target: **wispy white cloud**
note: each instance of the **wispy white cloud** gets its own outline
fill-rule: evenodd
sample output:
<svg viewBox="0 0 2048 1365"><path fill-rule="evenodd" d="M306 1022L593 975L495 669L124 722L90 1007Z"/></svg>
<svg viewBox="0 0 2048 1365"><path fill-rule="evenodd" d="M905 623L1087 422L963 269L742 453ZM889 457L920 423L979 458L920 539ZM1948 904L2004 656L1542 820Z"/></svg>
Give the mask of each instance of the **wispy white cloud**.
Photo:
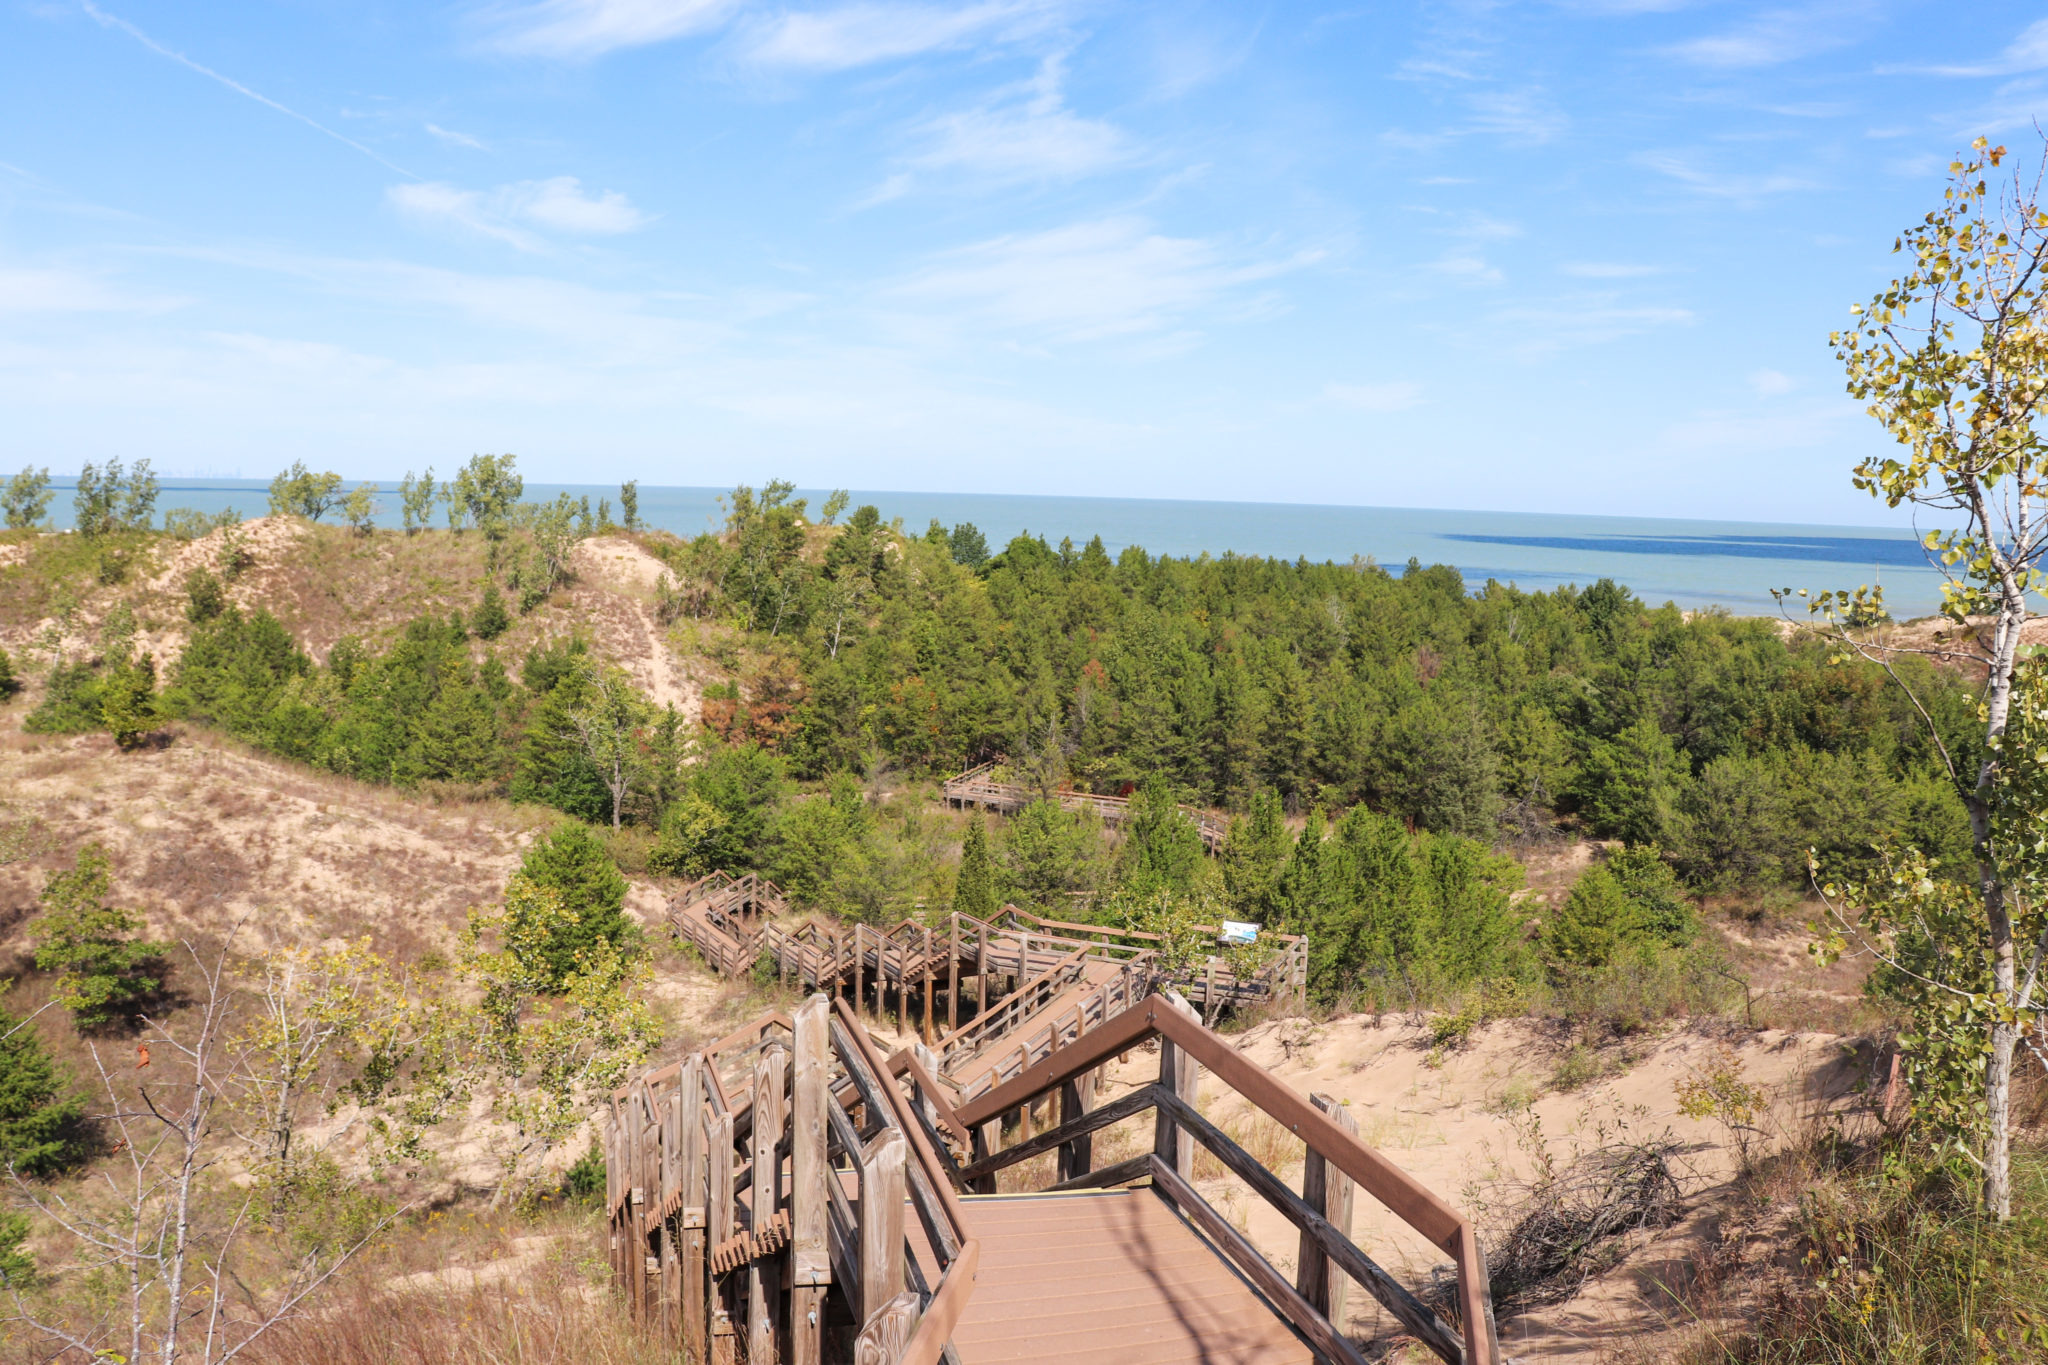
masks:
<svg viewBox="0 0 2048 1365"><path fill-rule="evenodd" d="M1105 121L1081 117L1064 106L1061 60L1049 57L1031 82L1002 92L976 107L920 119L905 134L915 150L897 161L898 168L866 202L873 203L906 194L921 181L943 176L983 186L1077 179L1129 164L1138 158L1138 146L1121 129Z"/></svg>
<svg viewBox="0 0 2048 1365"><path fill-rule="evenodd" d="M652 221L619 192L609 191L595 195L585 194L578 178L565 176L505 185L489 193L433 182L392 186L386 191L389 202L402 213L420 222L456 226L499 240L524 251L541 251L545 241L531 230L537 228L571 236L615 235L640 229Z"/></svg>
<svg viewBox="0 0 2048 1365"><path fill-rule="evenodd" d="M473 18L487 33L486 46L509 53L569 59L592 58L617 49L647 45L719 29L734 15L738 0L540 0L526 4L492 4L474 13Z"/></svg>
<svg viewBox="0 0 2048 1365"><path fill-rule="evenodd" d="M487 150L485 144L474 136L457 131L443 128L430 122L424 125L425 131L436 138L449 144L473 150Z"/></svg>
<svg viewBox="0 0 2048 1365"><path fill-rule="evenodd" d="M1791 392L1795 385L1794 379L1778 370L1765 368L1756 370L1746 377L1752 390L1760 396L1778 396Z"/></svg>
<svg viewBox="0 0 2048 1365"><path fill-rule="evenodd" d="M1553 141L1569 127L1569 118L1556 108L1541 90L1526 89L1477 92L1467 98L1473 113L1464 131L1499 138L1511 145L1536 145Z"/></svg>
<svg viewBox="0 0 2048 1365"><path fill-rule="evenodd" d="M1664 48L1665 53L1691 64L1710 68L1735 69L1771 66L1839 48L1858 40L1876 17L1871 0L1824 0L1820 3L1764 11L1723 32L1693 39Z"/></svg>
<svg viewBox="0 0 2048 1365"><path fill-rule="evenodd" d="M992 41L1012 41L1042 33L1059 19L1059 7L1044 0L983 0L975 5L949 6L891 3L854 3L826 9L788 12L744 26L739 47L746 60L762 66L801 71L838 71Z"/></svg>
<svg viewBox="0 0 2048 1365"><path fill-rule="evenodd" d="M1672 153L1653 153L1638 158L1640 164L1677 181L1697 193L1711 197L1744 202L1753 202L1770 196L1815 188L1811 182L1797 176L1780 173L1727 173L1706 169L1690 158Z"/></svg>
<svg viewBox="0 0 2048 1365"><path fill-rule="evenodd" d="M1516 337L1514 349L1524 356L1541 356L1569 347L1595 345L1666 328L1688 325L1696 319L1691 310L1675 307L1625 306L1606 295L1595 294L1544 303L1503 307L1488 316L1489 334Z"/></svg>
<svg viewBox="0 0 2048 1365"><path fill-rule="evenodd" d="M1559 266L1560 273L1578 278L1604 279L1638 278L1664 273L1664 267L1635 263L1596 262L1569 262Z"/></svg>
<svg viewBox="0 0 2048 1365"><path fill-rule="evenodd" d="M179 299L137 296L113 287L103 276L60 268L0 265L0 314L51 314L161 311L178 305Z"/></svg>
<svg viewBox="0 0 2048 1365"><path fill-rule="evenodd" d="M1031 234L1009 235L937 255L928 265L884 289L885 305L937 312L939 322L1018 332L1055 341L1082 341L1160 332L1256 283L1267 281L1320 259L1321 252L1306 250L1284 257L1245 257L1215 240L1165 236L1137 217L1114 217Z"/></svg>
<svg viewBox="0 0 2048 1365"><path fill-rule="evenodd" d="M256 102L312 128L326 136L367 156L394 172L411 177L413 173L391 162L374 150L263 94L160 43L132 23L102 10L90 0L80 0L83 10L103 27L117 30L128 35L148 49Z"/></svg>
<svg viewBox="0 0 2048 1365"><path fill-rule="evenodd" d="M1464 252L1453 252L1428 263L1425 268L1432 272L1465 283L1492 285L1500 283L1506 278L1501 270L1476 253Z"/></svg>
<svg viewBox="0 0 2048 1365"><path fill-rule="evenodd" d="M1388 413L1410 409L1423 402L1423 387L1413 380L1360 383L1333 382L1325 385L1324 398L1346 407L1373 413Z"/></svg>
<svg viewBox="0 0 2048 1365"><path fill-rule="evenodd" d="M2048 19L2040 19L2031 24L1996 57L1973 63L1946 65L1880 67L1881 72L1906 72L1968 78L1980 78L2022 74L2048 68Z"/></svg>

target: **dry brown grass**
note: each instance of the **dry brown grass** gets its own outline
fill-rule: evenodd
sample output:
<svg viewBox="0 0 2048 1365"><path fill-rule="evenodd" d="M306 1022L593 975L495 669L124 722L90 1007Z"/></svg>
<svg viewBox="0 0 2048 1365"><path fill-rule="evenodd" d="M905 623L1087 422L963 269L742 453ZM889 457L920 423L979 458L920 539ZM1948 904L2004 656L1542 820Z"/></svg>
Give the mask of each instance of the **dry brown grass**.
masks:
<svg viewBox="0 0 2048 1365"><path fill-rule="evenodd" d="M591 1211L564 1210L528 1218L479 1212L425 1215L361 1260L313 1310L273 1331L247 1354L262 1365L389 1365L394 1361L423 1365L638 1365L682 1359L654 1335L637 1330L610 1291L600 1223Z"/></svg>

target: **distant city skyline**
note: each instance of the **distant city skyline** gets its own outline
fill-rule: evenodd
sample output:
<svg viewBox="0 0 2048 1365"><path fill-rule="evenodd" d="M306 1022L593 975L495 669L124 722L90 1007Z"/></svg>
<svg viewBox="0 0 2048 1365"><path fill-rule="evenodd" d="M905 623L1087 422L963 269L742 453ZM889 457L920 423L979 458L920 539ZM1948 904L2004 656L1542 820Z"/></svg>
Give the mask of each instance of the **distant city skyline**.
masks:
<svg viewBox="0 0 2048 1365"><path fill-rule="evenodd" d="M1898 270L1892 238L1939 200L1946 162L1981 133L2038 159L2033 120L2048 115L2048 23L2037 6L1997 2L1943 25L1925 3L1570 0L1363 7L1099 5L1033 0L766 7L743 0L498 0L433 7L53 0L0 13L0 468L148 457L164 475L263 478L294 458L375 480L510 449L533 481L714 486L781 476L811 486L1899 525L1904 519L1848 487L1848 466L1888 442L1843 392L1826 333Z"/></svg>

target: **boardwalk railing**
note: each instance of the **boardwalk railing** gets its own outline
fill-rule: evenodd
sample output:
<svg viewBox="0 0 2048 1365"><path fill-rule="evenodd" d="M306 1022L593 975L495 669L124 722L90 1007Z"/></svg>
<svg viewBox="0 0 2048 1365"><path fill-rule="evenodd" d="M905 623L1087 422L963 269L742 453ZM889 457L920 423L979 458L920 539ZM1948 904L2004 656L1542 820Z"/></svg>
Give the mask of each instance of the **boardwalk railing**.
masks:
<svg viewBox="0 0 2048 1365"><path fill-rule="evenodd" d="M718 1365L783 1360L795 1365L818 1365L835 1333L854 1333L854 1358L863 1365L933 1365L952 1356L947 1344L972 1291L980 1254L961 1210L950 1156L942 1157L919 1099L904 1093L849 1009L813 995L792 1017L770 1016L720 1044L637 1080L614 1094L604 1133L613 1277L637 1316L678 1344L686 1358ZM732 1096L720 1074L738 1055L751 1060L751 1084ZM905 1232L905 1208L914 1213L931 1261L930 1279Z"/></svg>
<svg viewBox="0 0 2048 1365"><path fill-rule="evenodd" d="M771 1015L616 1092L604 1134L614 1277L636 1313L677 1341L686 1357L716 1365L773 1360L818 1365L828 1342L848 1343L858 1365L958 1365L949 1341L969 1311L982 1252L966 1210L999 1176L1035 1157L1057 1154L1046 1193L1148 1185L1329 1365L1366 1365L1342 1329L1348 1285L1359 1284L1447 1365L1501 1365L1482 1252L1470 1221L1359 1139L1346 1111L1322 1096L1301 1097L1200 1024L1184 999L1156 992L1053 1045L979 1095L957 1102L912 1050L883 1059L846 1002L813 995L793 1016ZM1458 1274L1454 1324L1440 1317L1350 1240L1353 1190L1370 1194L1453 1259ZM1307 1149L1299 1191L1257 1161L1202 1114L1198 1091L1205 1072L1299 1138ZM1283 1273L1194 1186L1196 1145L1291 1223L1300 1236L1294 1276ZM1159 1079L1098 1105L1095 1081L1108 1062L1156 1039ZM1151 1150L1098 1169L1093 1162L1094 1134L1149 1113ZM1057 1095L1057 1124L1034 1133L1033 1108ZM1002 1318L1010 1335L1028 1345L1032 1321ZM1045 1301L1042 1317L1061 1321L1061 1303Z"/></svg>
<svg viewBox="0 0 2048 1365"><path fill-rule="evenodd" d="M1185 1001L1158 993L1054 1050L988 1092L959 1105L952 1119L973 1132L971 1155L959 1175L968 1186L991 1190L996 1172L1049 1152L1059 1152L1055 1190L1099 1188L1148 1180L1328 1361L1366 1365L1342 1331L1345 1280L1357 1282L1447 1365L1501 1365L1484 1258L1471 1222L1360 1139L1350 1117L1324 1097L1303 1098L1200 1024ZM1351 1183L1374 1197L1453 1260L1458 1275L1458 1326L1447 1323L1356 1246L1348 1236ZM1192 1154L1197 1143L1298 1229L1302 1241L1292 1283L1194 1188ZM1204 1070L1304 1142L1307 1150L1302 1191L1295 1192L1201 1114L1196 1096ZM1097 1107L1093 1079L1103 1065L1151 1039L1160 1040L1160 1080ZM1092 1163L1092 1134L1149 1110L1156 1115L1152 1151L1098 1170ZM1034 1134L1032 1106L1057 1094L1060 1123ZM1018 1140L1001 1148L1006 1118Z"/></svg>
<svg viewBox="0 0 2048 1365"><path fill-rule="evenodd" d="M1157 961L1158 935L1047 919L1008 906L998 921L954 913L934 924L908 918L888 927L811 923L793 927L767 917L783 904L771 882L714 875L670 897L669 918L673 933L689 941L715 970L731 977L753 972L766 957L778 979L799 990L819 989L882 1005L885 992L895 991L900 1024L907 1024L910 997L921 997L926 1041L937 1041L941 1012L937 999L943 991L946 1030L960 1028L963 977L973 980L976 1015L988 1012L993 978L1028 983L1078 949L1084 951L1094 975L1103 976L1140 961ZM1217 952L1169 973L1154 965L1153 973L1171 981L1212 1020L1222 1008L1301 1000L1307 981L1306 940L1294 935L1267 934L1273 952L1260 966L1240 975L1217 941Z"/></svg>
<svg viewBox="0 0 2048 1365"><path fill-rule="evenodd" d="M977 806L1009 815L1040 798L1038 789L996 780L992 775L997 765L988 762L944 782L942 795L948 804L958 807ZM1091 809L1107 824L1122 824L1129 816L1130 798L1075 791L1063 788L1050 794L1065 810ZM1183 805L1179 808L1194 822L1209 853L1218 852L1227 835L1227 823L1201 808Z"/></svg>

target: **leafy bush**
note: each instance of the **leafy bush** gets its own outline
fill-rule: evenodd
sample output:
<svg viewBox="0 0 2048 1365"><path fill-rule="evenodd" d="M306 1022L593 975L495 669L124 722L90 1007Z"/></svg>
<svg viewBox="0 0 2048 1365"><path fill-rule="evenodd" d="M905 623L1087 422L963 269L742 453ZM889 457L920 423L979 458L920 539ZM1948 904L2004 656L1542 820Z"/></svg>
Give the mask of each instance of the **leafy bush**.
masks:
<svg viewBox="0 0 2048 1365"><path fill-rule="evenodd" d="M524 855L519 878L555 893L567 915L556 922L543 950L551 981L557 988L599 942L618 948L627 943L633 928L622 909L628 887L604 845L586 824L568 821L533 843Z"/></svg>

